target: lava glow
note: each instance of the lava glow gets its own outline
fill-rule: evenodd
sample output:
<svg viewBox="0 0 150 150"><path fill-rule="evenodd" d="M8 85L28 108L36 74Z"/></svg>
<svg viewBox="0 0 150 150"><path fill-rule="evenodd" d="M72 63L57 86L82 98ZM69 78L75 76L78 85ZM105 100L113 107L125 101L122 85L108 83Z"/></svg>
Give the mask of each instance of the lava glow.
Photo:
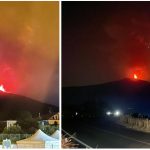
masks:
<svg viewBox="0 0 150 150"><path fill-rule="evenodd" d="M132 68L128 70L127 69L128 74L128 78L130 78L132 80L147 80L147 69L143 67L144 68L140 68L138 67L136 68Z"/></svg>
<svg viewBox="0 0 150 150"><path fill-rule="evenodd" d="M2 92L6 92L6 91L3 86L4 85L0 85L0 91Z"/></svg>
<svg viewBox="0 0 150 150"><path fill-rule="evenodd" d="M134 79L137 80L138 78L138 77L135 73L134 75Z"/></svg>

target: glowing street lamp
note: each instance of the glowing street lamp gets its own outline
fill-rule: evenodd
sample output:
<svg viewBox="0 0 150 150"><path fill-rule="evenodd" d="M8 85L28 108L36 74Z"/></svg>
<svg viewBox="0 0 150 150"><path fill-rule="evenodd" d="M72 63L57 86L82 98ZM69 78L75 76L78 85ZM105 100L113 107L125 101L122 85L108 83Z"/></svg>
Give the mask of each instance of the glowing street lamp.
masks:
<svg viewBox="0 0 150 150"><path fill-rule="evenodd" d="M121 115L120 111L116 110L114 113L114 117L115 116L117 117Z"/></svg>
<svg viewBox="0 0 150 150"><path fill-rule="evenodd" d="M112 114L109 110L108 112L107 110L106 115L110 116Z"/></svg>

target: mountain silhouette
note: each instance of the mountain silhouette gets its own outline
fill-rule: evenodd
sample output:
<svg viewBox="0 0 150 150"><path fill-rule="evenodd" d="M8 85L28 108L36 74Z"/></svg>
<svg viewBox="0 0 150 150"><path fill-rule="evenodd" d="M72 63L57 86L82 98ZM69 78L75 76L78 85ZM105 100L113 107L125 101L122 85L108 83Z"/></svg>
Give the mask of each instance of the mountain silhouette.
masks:
<svg viewBox="0 0 150 150"><path fill-rule="evenodd" d="M39 112L42 115L48 114L50 109L54 111L58 112L58 107L48 104L40 102L24 96L14 94L5 92L0 92L0 120L5 120L16 119L18 115L19 112L24 111L29 111L33 116L34 117L38 117Z"/></svg>
<svg viewBox="0 0 150 150"><path fill-rule="evenodd" d="M62 104L63 106L70 105L80 105L85 103L88 101L93 101L93 103L96 101L102 101L108 103L113 109L117 109L120 108L127 111L127 110L132 108L132 111L150 114L150 82L141 80L134 80L126 78L121 80L106 83L102 84L85 86L73 87L63 87L62 90Z"/></svg>

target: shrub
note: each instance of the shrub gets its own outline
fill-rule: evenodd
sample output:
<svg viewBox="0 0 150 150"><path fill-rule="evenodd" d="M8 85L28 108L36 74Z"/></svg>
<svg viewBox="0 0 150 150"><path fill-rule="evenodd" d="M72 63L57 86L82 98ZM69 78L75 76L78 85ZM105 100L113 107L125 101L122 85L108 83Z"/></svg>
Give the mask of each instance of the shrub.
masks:
<svg viewBox="0 0 150 150"><path fill-rule="evenodd" d="M4 134L22 134L23 132L20 126L16 125L8 127L6 127L4 128L3 133Z"/></svg>

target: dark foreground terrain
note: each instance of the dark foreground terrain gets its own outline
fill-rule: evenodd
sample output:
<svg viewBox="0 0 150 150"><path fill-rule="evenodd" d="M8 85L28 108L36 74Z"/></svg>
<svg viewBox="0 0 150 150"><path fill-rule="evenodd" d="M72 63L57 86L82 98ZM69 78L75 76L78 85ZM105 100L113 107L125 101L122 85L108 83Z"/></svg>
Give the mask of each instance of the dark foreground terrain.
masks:
<svg viewBox="0 0 150 150"><path fill-rule="evenodd" d="M146 133L137 131L130 129L128 129L114 122L116 122L116 121L108 119L102 119L98 121L93 121L92 119L87 122L88 121L74 120L67 120L63 119L63 124L62 122L63 127L62 128L66 131L71 134L76 133L76 138L80 140L93 148L150 148L150 133Z"/></svg>

